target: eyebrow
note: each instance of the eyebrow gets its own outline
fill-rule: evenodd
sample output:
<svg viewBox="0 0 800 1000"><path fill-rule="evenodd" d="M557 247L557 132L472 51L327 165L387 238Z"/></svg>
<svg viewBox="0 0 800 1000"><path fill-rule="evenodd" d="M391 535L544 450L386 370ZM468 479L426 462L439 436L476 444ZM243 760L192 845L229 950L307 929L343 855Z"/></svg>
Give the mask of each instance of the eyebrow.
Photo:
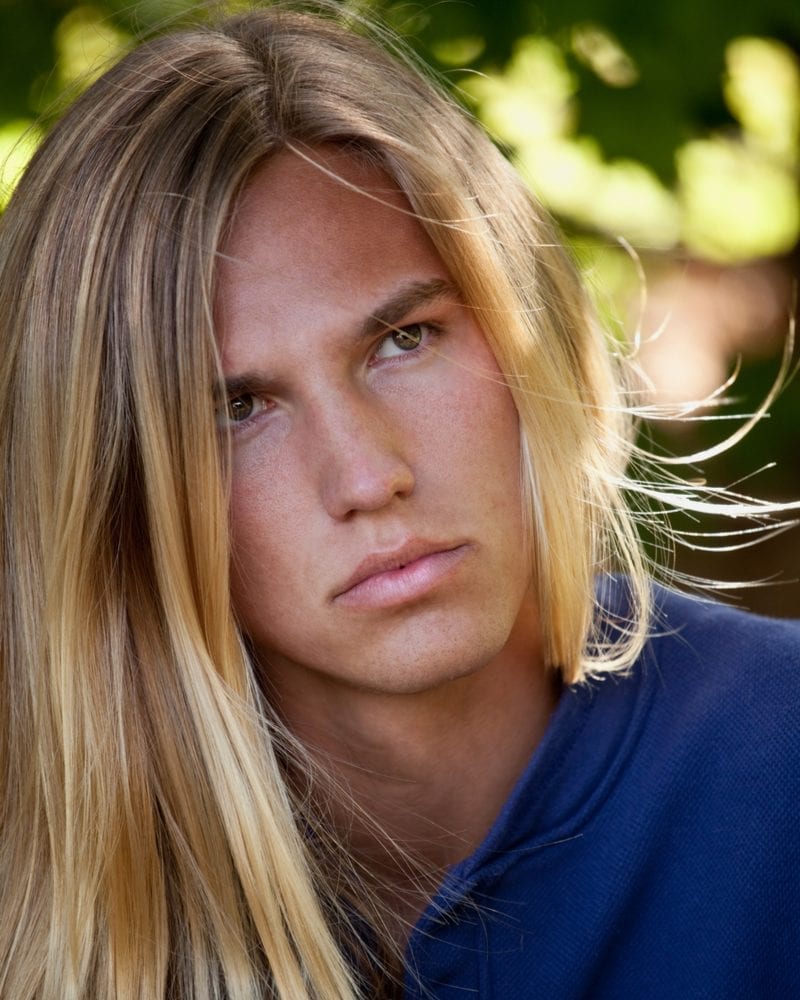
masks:
<svg viewBox="0 0 800 1000"><path fill-rule="evenodd" d="M408 315L419 308L445 298L460 301L460 294L456 286L451 280L439 278L411 281L403 285L393 294L378 306L363 322L355 337L357 341L366 340L395 327ZM256 372L246 372L239 375L223 379L218 385L215 394L219 400L254 391L270 391L273 387L273 379Z"/></svg>
<svg viewBox="0 0 800 1000"><path fill-rule="evenodd" d="M367 339L376 334L395 327L410 313L423 306L445 297L459 299L458 290L451 280L435 278L423 281L413 281L404 285L388 299L379 305L371 315L363 322L358 339Z"/></svg>

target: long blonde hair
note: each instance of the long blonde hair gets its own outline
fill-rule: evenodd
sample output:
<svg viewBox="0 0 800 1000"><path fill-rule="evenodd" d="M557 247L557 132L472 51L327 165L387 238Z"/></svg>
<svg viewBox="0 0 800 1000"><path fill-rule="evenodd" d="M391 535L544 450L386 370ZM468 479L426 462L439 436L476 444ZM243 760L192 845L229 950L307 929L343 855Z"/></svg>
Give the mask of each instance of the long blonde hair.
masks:
<svg viewBox="0 0 800 1000"><path fill-rule="evenodd" d="M576 273L538 205L494 147L465 115L407 63L334 18L264 10L153 40L124 58L77 101L38 151L3 217L0 245L0 492L4 501L1 549L3 626L0 645L2 753L0 995L17 1000L32 998L345 998L356 995L357 934L349 934L339 892L312 855L310 835L286 778L285 758L302 754L262 696L231 608L224 444L217 439L212 388L218 376L213 317L215 258L236 198L255 166L276 150L336 141L373 158L397 180L481 323L516 401L520 417L532 563L549 663L571 683L587 672L629 666L646 636L650 592L634 528L621 497L632 424L602 334L593 322ZM625 570L632 606L623 634L610 647L592 643L597 569Z"/></svg>

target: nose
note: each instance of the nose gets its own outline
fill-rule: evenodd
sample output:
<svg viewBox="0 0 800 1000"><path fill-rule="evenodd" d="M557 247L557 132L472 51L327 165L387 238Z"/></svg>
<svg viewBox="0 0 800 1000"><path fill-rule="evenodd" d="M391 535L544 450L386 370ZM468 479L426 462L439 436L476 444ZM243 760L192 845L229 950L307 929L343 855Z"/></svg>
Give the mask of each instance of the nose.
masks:
<svg viewBox="0 0 800 1000"><path fill-rule="evenodd" d="M392 414L382 412L381 407L352 393L339 394L335 401L329 400L312 419L310 447L315 451L321 500L327 513L336 520L345 520L360 512L376 511L388 506L395 500L410 496L414 489L415 479L406 451L401 424Z"/></svg>

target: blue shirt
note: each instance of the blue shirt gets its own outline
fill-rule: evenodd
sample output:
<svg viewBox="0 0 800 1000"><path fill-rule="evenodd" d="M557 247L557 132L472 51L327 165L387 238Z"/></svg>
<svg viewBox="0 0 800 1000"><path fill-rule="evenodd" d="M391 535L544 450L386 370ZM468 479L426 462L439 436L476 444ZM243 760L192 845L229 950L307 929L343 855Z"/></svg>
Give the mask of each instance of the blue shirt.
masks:
<svg viewBox="0 0 800 1000"><path fill-rule="evenodd" d="M659 591L655 634L630 674L568 688L562 695L547 732L484 842L473 855L453 868L415 929L407 949L406 997L442 1000L542 998L546 1000L698 1000L800 997L800 622L781 622Z"/></svg>

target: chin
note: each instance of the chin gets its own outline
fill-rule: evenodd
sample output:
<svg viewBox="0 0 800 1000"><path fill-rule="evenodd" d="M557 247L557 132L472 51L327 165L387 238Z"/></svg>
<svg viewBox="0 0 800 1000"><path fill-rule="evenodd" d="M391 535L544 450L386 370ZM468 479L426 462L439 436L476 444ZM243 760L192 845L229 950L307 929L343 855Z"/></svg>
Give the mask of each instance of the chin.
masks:
<svg viewBox="0 0 800 1000"><path fill-rule="evenodd" d="M495 660L506 644L511 629L483 629L479 635L461 630L459 635L452 635L452 627L432 641L434 631L430 629L421 637L405 641L400 649L383 651L360 668L347 670L354 686L366 692L402 695L412 695L431 692L480 673Z"/></svg>

